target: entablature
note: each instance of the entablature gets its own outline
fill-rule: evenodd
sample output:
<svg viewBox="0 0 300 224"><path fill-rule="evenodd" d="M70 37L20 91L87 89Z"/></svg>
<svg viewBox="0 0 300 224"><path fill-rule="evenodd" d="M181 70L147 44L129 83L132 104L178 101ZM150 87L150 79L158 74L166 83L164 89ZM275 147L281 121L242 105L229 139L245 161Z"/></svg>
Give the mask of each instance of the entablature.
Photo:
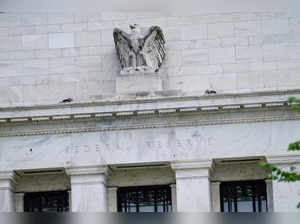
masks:
<svg viewBox="0 0 300 224"><path fill-rule="evenodd" d="M63 104L44 106L37 106L18 108L4 108L0 109L0 137L54 134L57 134L122 130L153 128L176 127L229 124L273 121L296 120L300 119L300 114L290 111L289 106L288 97L300 97L300 91L293 91L243 94L235 95L219 95L196 97L187 97L144 100L113 102L106 102L79 104ZM108 122L104 122L109 120L115 123Z"/></svg>
<svg viewBox="0 0 300 224"><path fill-rule="evenodd" d="M153 99L149 99L101 102L87 103L73 103L49 105L41 105L22 107L14 107L0 108L0 123L13 122L57 120L72 119L95 118L112 117L135 116L151 114L161 114L209 111L221 112L225 110L238 110L256 108L263 108L284 107L288 106L288 97L300 97L300 90L289 91L269 92L235 94L225 94L209 95L194 97L177 97Z"/></svg>

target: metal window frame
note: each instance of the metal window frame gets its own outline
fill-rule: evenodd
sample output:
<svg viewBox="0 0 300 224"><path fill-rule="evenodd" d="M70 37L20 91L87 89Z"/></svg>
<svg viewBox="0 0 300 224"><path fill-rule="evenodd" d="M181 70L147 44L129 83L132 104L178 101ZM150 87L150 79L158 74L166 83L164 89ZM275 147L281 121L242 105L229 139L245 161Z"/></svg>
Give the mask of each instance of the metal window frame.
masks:
<svg viewBox="0 0 300 224"><path fill-rule="evenodd" d="M268 204L267 185L265 181L266 180L252 180L250 181L234 181L222 182L220 185L220 194L221 212L225 212L224 209L225 211L224 205L225 201L224 199L226 198L230 200L230 201L230 205L228 201L228 211L226 211L230 213L233 212L238 212L238 204L236 192L236 187L239 186L251 186L255 194L252 195L252 212L262 212L262 203L261 196L265 196L266 206L266 212L268 212ZM233 195L226 195L225 189L228 188L228 185L232 185ZM263 190L257 191L257 186L260 186L259 185L263 186ZM231 201L233 201L233 210L230 208L232 208L231 204L232 202ZM258 204L256 207L256 202L258 202Z"/></svg>
<svg viewBox="0 0 300 224"><path fill-rule="evenodd" d="M154 202L153 207L154 205L154 211L152 212L158 212L158 206L157 193L160 191L166 191L167 196L163 201L163 205L164 211L162 212L172 212L172 194L171 187L167 185L158 185L154 186L148 186L128 187L122 187L118 189L117 194L117 198L118 212L123 212L128 213L127 204L129 203L125 203L124 206L122 205L125 200L129 201L130 199L125 197L128 197L128 193L136 192L137 195L139 191L140 192L147 193L147 192L154 191ZM140 213L140 203L136 203L136 213ZM170 210L166 210L166 207L167 209L169 205L171 208ZM125 208L125 211L123 211L123 208ZM138 198L134 199L137 200Z"/></svg>

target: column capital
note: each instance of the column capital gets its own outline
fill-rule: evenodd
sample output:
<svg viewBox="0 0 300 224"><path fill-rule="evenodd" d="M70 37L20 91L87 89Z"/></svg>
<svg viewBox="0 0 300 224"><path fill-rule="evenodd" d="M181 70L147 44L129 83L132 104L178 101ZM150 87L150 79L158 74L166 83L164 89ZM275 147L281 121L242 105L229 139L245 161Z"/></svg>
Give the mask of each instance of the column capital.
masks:
<svg viewBox="0 0 300 224"><path fill-rule="evenodd" d="M174 188L176 188L176 183L168 185L173 189Z"/></svg>
<svg viewBox="0 0 300 224"><path fill-rule="evenodd" d="M108 187L108 189L107 187L108 191L117 191L118 189L118 187Z"/></svg>
<svg viewBox="0 0 300 224"><path fill-rule="evenodd" d="M171 163L171 166L173 170L177 170L194 169L209 169L213 168L213 163L212 159L208 159L206 160L188 161L176 161Z"/></svg>
<svg viewBox="0 0 300 224"><path fill-rule="evenodd" d="M220 186L222 182L220 181L212 181L211 184L213 185Z"/></svg>
<svg viewBox="0 0 300 224"><path fill-rule="evenodd" d="M265 179L265 183L268 184L272 184L273 182L273 180L271 179Z"/></svg>
<svg viewBox="0 0 300 224"><path fill-rule="evenodd" d="M71 178L71 183L72 185L77 184L96 184L101 183L106 184L106 177L108 173L108 167L106 166L90 166L86 167L74 167L66 168L66 174L70 176Z"/></svg>
<svg viewBox="0 0 300 224"><path fill-rule="evenodd" d="M15 188L15 186L19 177L14 171L1 171L0 174L0 189L7 189L14 190Z"/></svg>
<svg viewBox="0 0 300 224"><path fill-rule="evenodd" d="M290 153L286 154L274 155L267 156L267 162L272 164L275 165L285 165L300 164L300 154L298 153Z"/></svg>
<svg viewBox="0 0 300 224"><path fill-rule="evenodd" d="M22 197L26 194L24 193L14 193L15 196L20 197Z"/></svg>
<svg viewBox="0 0 300 224"><path fill-rule="evenodd" d="M189 161L176 161L171 163L171 167L173 170L177 170L194 169L202 169L209 168L209 169L213 168L213 161L210 159L206 159L208 160Z"/></svg>
<svg viewBox="0 0 300 224"><path fill-rule="evenodd" d="M185 161L181 162L181 161L172 162L171 164L171 168L175 171L176 175L176 179L196 178L208 178L210 175L210 171L213 167L213 161L209 159L207 160L189 161Z"/></svg>
<svg viewBox="0 0 300 224"><path fill-rule="evenodd" d="M74 176L91 175L102 174L107 175L109 170L107 166L85 166L81 167L69 167L64 170L66 170L66 174L70 176Z"/></svg>

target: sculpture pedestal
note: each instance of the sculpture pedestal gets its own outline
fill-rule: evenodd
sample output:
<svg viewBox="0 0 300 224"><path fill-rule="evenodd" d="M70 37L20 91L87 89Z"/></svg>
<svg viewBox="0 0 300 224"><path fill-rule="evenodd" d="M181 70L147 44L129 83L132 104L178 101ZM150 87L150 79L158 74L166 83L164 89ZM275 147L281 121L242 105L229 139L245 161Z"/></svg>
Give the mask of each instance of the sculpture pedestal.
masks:
<svg viewBox="0 0 300 224"><path fill-rule="evenodd" d="M117 94L121 94L119 95L125 94L142 93L160 91L163 89L163 81L159 75L154 73L155 74L141 74L125 75L121 75L117 77L116 84L116 88Z"/></svg>

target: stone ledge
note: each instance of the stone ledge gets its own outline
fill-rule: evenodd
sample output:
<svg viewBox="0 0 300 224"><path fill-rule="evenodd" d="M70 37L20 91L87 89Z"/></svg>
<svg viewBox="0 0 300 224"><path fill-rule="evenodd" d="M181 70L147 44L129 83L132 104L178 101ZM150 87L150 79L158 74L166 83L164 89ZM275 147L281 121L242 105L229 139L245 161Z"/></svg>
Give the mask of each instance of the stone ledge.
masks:
<svg viewBox="0 0 300 224"><path fill-rule="evenodd" d="M175 171L176 179L194 179L209 178L210 176L210 172L213 166L213 161L210 159L206 159L208 160L196 161L176 162L172 162L171 164L171 168Z"/></svg>
<svg viewBox="0 0 300 224"><path fill-rule="evenodd" d="M292 96L300 97L300 90L282 91L257 93L237 94L211 95L195 97L170 97L158 99L126 101L101 102L95 103L73 104L62 104L43 106L20 107L4 108L0 109L0 123L12 123L38 121L92 118L105 118L109 117L114 119L121 116L133 116L149 114L180 113L188 112L211 111L239 110L247 108L263 108L284 107L288 106L288 98Z"/></svg>
<svg viewBox="0 0 300 224"><path fill-rule="evenodd" d="M181 114L177 113L158 114L149 114L141 115L138 117L123 116L118 119L114 118L96 119L78 119L77 121L73 119L59 120L51 120L40 122L40 121L20 123L16 122L3 123L1 129L0 137L21 136L44 135L52 135L91 132L116 131L160 128L208 126L215 125L242 124L264 122L287 121L300 120L300 114L293 112L287 107L275 107L277 108L244 109L201 112L186 112ZM109 120L114 123L106 123ZM76 121L76 127L73 125Z"/></svg>
<svg viewBox="0 0 300 224"><path fill-rule="evenodd" d="M273 155L267 156L267 161L272 164L275 165L285 165L300 164L300 154L296 152L290 152L292 153L277 155Z"/></svg>

